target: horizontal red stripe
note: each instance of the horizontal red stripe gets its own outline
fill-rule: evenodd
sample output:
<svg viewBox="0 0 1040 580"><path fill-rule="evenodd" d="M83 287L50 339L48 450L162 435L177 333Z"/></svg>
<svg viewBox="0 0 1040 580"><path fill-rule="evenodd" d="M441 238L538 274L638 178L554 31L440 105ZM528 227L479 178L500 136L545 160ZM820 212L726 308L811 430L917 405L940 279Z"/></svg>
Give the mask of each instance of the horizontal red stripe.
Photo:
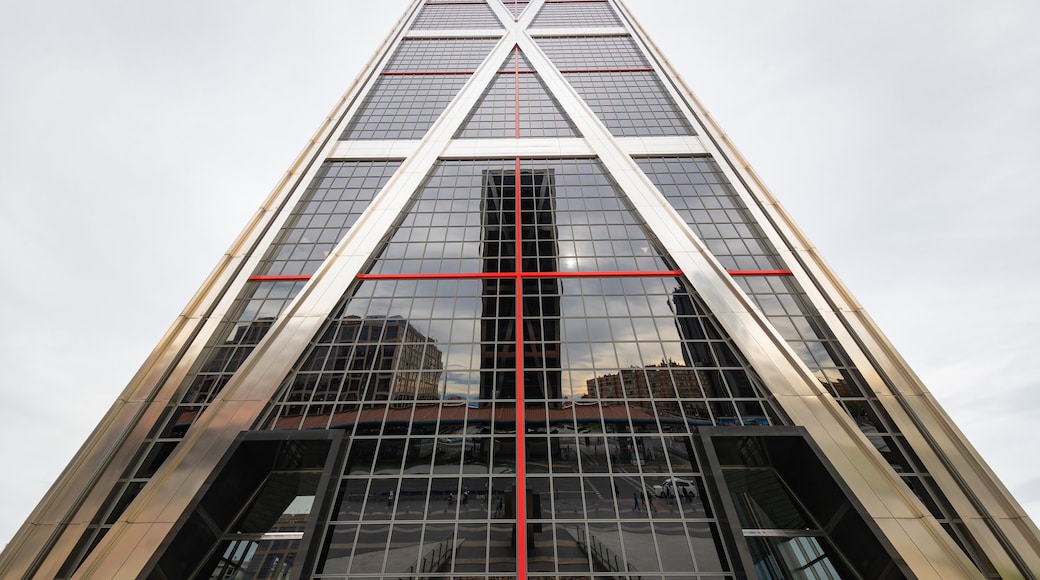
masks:
<svg viewBox="0 0 1040 580"><path fill-rule="evenodd" d="M649 67L637 67L633 68L600 68L578 69L563 69L559 72L566 74L575 73L619 73L642 72L653 72L654 69ZM459 71L385 71L379 74L385 76L410 76L433 75L472 75L476 71L469 70ZM499 70L497 74L536 74L537 70Z"/></svg>
<svg viewBox="0 0 1040 580"><path fill-rule="evenodd" d="M449 274L441 273L404 273L400 274L358 274L357 279L463 279L504 278L515 277L515 273L453 273Z"/></svg>
<svg viewBox="0 0 1040 580"><path fill-rule="evenodd" d="M666 270L664 271L606 271L584 272L528 272L520 273L521 277L534 278L566 278L589 277L646 277L677 276L682 275L682 270Z"/></svg>
<svg viewBox="0 0 1040 580"><path fill-rule="evenodd" d="M429 278L454 279L473 278L478 279L520 277L539 278L605 277L640 277L673 276L683 275L681 270L663 270L661 271L599 271L535 272L482 272L460 273L413 273L391 274L358 274L358 279L420 279ZM726 270L732 276L782 276L793 275L792 270L780 269L774 270ZM311 279L311 275L257 275L248 279L252 281L306 281Z"/></svg>
<svg viewBox="0 0 1040 580"><path fill-rule="evenodd" d="M358 274L357 279L490 279L519 277L524 278L580 278L603 277L646 277L677 276L682 274L682 270L667 270L663 271L605 271L583 272L483 272L461 273L412 273L390 274Z"/></svg>

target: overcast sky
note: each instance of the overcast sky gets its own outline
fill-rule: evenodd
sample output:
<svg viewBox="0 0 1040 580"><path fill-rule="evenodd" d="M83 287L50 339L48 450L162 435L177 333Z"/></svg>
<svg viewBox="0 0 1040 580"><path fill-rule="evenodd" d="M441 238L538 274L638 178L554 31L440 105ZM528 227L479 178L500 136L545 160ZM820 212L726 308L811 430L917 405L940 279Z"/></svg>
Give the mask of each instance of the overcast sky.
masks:
<svg viewBox="0 0 1040 580"><path fill-rule="evenodd" d="M0 25L0 277L0 459L7 474L0 481L0 545L10 539L401 15L408 0L186 1L158 3L123 0L3 1ZM1040 401L1040 372L1036 366L1040 318L1034 306L1040 287L1040 180L1035 169L1040 159L1040 3L1030 0L981 2L924 0L739 2L628 0L635 15L805 232L1028 511L1040 515L1040 474L1032 427Z"/></svg>

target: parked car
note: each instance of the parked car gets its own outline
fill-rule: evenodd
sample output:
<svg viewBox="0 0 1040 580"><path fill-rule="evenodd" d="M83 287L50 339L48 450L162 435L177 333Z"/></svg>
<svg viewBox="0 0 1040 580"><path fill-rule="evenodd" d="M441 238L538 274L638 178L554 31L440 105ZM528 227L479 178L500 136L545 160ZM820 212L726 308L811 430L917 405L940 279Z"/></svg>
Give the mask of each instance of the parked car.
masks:
<svg viewBox="0 0 1040 580"><path fill-rule="evenodd" d="M679 478L666 478L662 483L652 487L652 494L657 497L695 497L697 494L694 482Z"/></svg>

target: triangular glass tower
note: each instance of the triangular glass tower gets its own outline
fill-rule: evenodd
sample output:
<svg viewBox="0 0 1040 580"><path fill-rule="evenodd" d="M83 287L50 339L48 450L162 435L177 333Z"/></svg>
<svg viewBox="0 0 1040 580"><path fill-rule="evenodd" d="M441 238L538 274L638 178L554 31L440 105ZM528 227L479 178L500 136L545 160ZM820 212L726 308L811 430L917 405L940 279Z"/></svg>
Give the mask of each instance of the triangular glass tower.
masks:
<svg viewBox="0 0 1040 580"><path fill-rule="evenodd" d="M416 0L289 174L154 351L92 436L0 557L0 578L321 579L432 578L857 579L1033 577L1040 569L1038 530L762 185L642 32L620 0Z"/></svg>

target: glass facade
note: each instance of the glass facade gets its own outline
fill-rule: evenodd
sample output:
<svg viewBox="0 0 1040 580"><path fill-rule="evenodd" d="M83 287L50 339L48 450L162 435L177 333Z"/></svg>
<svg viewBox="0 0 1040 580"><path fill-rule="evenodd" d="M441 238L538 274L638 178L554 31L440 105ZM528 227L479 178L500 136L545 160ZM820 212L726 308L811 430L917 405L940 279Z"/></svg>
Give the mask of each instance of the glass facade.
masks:
<svg viewBox="0 0 1040 580"><path fill-rule="evenodd" d="M607 1L590 1L582 5L572 2L555 2L548 0L543 6L531 24L531 28L580 28L621 27L621 20Z"/></svg>
<svg viewBox="0 0 1040 580"><path fill-rule="evenodd" d="M418 16L412 24L412 30L457 30L480 29L494 29L503 28L502 24L495 15L486 1L478 0L476 1L455 1L425 2Z"/></svg>
<svg viewBox="0 0 1040 580"><path fill-rule="evenodd" d="M856 334L836 296L823 296L825 272L803 261L779 214L772 211L680 91L617 0L417 0L388 48L322 134L328 143L282 191L243 251L206 289L187 330L157 349L156 366L124 399L140 406L133 423L111 422L102 456L88 445L62 486L81 486L24 567L0 558L0 576L282 579L796 579L963 577L1028 573L1032 556L1014 546L1029 535L995 522L996 502L950 469L951 453L923 429L922 409L902 396L883 351L868 352L871 336Z"/></svg>
<svg viewBox="0 0 1040 580"><path fill-rule="evenodd" d="M517 49L503 66L457 134L457 138L568 137L580 136L573 124L525 57Z"/></svg>

